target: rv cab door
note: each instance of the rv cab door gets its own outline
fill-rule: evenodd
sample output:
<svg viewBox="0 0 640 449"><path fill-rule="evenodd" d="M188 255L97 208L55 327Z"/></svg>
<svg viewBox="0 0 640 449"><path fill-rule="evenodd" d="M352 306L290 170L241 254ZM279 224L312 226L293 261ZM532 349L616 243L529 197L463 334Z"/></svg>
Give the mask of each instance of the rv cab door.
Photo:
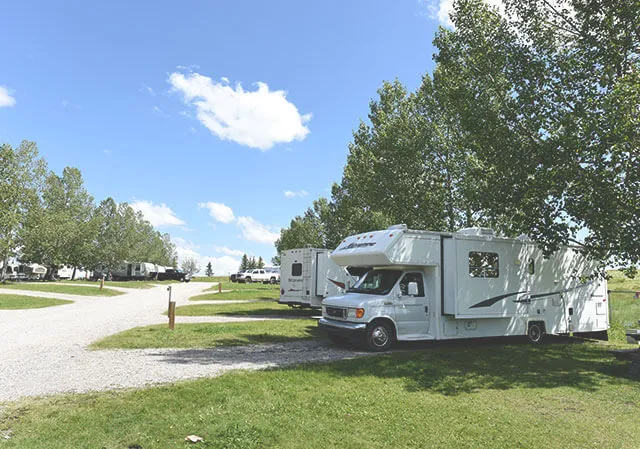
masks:
<svg viewBox="0 0 640 449"><path fill-rule="evenodd" d="M409 272L404 274L397 286L392 294L393 298L395 317L399 339L418 339L428 335L430 328L430 305L425 292L424 275L420 272ZM411 291L410 284L417 285L417 291Z"/></svg>

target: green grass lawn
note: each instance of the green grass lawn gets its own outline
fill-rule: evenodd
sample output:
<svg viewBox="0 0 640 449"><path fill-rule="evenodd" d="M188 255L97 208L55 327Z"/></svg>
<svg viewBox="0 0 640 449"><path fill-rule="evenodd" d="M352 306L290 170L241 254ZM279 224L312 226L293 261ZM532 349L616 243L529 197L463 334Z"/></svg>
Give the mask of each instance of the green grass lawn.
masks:
<svg viewBox="0 0 640 449"><path fill-rule="evenodd" d="M189 298L194 301L205 300L256 300L275 299L279 299L280 293L278 289L245 289L229 291L227 292L217 293L217 286L212 293L207 293Z"/></svg>
<svg viewBox="0 0 640 449"><path fill-rule="evenodd" d="M151 348L198 348L284 342L302 339L322 338L315 320L301 319L289 319L287 320L273 320L227 323L177 323L174 330L170 330L166 324L134 328L110 336L91 344L91 349L112 349L117 348L128 349Z"/></svg>
<svg viewBox="0 0 640 449"><path fill-rule="evenodd" d="M42 282L44 283L10 283L4 284L0 283L0 288L5 289L25 290L32 291L37 291L87 296L116 296L124 294L124 293L106 288L101 291L100 289L93 286L85 285L64 285Z"/></svg>
<svg viewBox="0 0 640 449"><path fill-rule="evenodd" d="M221 282L223 290L270 290L279 292L280 288L279 284L264 284L260 282L246 283L240 283L238 282L234 283L230 282L227 278ZM218 287L217 285L207 289L213 291L217 291Z"/></svg>
<svg viewBox="0 0 640 449"><path fill-rule="evenodd" d="M176 315L185 316L204 316L215 315L238 316L293 316L306 317L318 315L320 311L312 311L308 309L294 309L285 305L281 305L274 301L267 301L225 304L198 304L182 306L176 308Z"/></svg>
<svg viewBox="0 0 640 449"><path fill-rule="evenodd" d="M139 289L148 289L152 288L158 284L162 284L166 282L146 281L105 281L104 284L105 288L110 286L126 288ZM75 285L86 285L95 287L100 285L100 281L77 281L59 281L66 283L72 283Z"/></svg>
<svg viewBox="0 0 640 449"><path fill-rule="evenodd" d="M224 282L229 280L228 276L215 276L211 277L203 276L194 276L196 277L192 277L192 281L199 282Z"/></svg>
<svg viewBox="0 0 640 449"><path fill-rule="evenodd" d="M612 292L610 296L610 311L611 309L610 323L611 327L609 331L610 340L617 342L626 341L625 330L629 328L639 328L638 321L640 318L640 299L636 298L634 293L615 293L616 290L629 291L640 291L640 279L630 279L617 271L611 271L607 273L613 277L608 282L608 287Z"/></svg>
<svg viewBox="0 0 640 449"><path fill-rule="evenodd" d="M640 446L638 418L639 383L625 378L626 364L613 359L600 344L555 344L536 347L525 344L486 342L429 345L421 350L322 364L306 364L291 368L254 372L233 372L220 377L139 390L30 399L6 406L0 413L0 432L12 436L0 443L1 448L40 449L126 448L165 449L191 447L183 438L194 433L205 439L192 447L215 448L399 448L636 448ZM204 363L194 355L193 363Z"/></svg>
<svg viewBox="0 0 640 449"><path fill-rule="evenodd" d="M7 310L42 308L72 303L74 301L63 300L50 298L26 296L22 295L4 294L0 294L0 309Z"/></svg>

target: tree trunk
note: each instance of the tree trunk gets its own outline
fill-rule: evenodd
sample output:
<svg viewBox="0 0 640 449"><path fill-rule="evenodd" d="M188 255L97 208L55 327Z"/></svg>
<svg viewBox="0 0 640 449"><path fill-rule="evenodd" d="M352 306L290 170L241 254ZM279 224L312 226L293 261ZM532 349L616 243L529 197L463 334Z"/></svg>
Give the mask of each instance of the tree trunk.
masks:
<svg viewBox="0 0 640 449"><path fill-rule="evenodd" d="M6 251L3 257L3 262L2 269L0 272L0 282L4 283L5 281L6 272L8 261L8 254Z"/></svg>

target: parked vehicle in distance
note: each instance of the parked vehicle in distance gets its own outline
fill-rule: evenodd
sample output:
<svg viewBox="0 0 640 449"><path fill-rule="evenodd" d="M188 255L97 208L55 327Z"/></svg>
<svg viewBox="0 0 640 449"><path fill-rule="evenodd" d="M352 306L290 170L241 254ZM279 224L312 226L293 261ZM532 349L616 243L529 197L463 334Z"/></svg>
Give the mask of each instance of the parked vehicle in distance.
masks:
<svg viewBox="0 0 640 449"><path fill-rule="evenodd" d="M181 270L176 268L166 267L164 273L157 273L157 280L161 281L166 280L177 280L181 282L188 282L192 279L192 275Z"/></svg>
<svg viewBox="0 0 640 449"><path fill-rule="evenodd" d="M264 268L260 269L252 269L246 270L242 273L238 273L236 279L238 282L245 283L260 282L265 283L269 283L274 284L280 281L280 273L276 272L269 272Z"/></svg>
<svg viewBox="0 0 640 449"><path fill-rule="evenodd" d="M607 281L596 274L600 261L587 258L578 245L564 246L547 258L535 243L524 236L518 239L498 237L489 228L467 228L454 233L410 230L404 225L395 225L386 230L369 232L347 237L330 256L338 265L370 267L367 273L345 294L326 298L322 303L322 317L318 322L336 344L344 344L353 339L363 339L370 350L383 351L390 348L395 341L436 340L526 335L533 344L541 342L545 334L569 334L606 340L609 327L609 313L607 299Z"/></svg>
<svg viewBox="0 0 640 449"><path fill-rule="evenodd" d="M321 308L322 300L327 297L342 294L356 282L357 276L351 276L346 269L338 265L329 258L330 251L322 248L300 248L281 251L281 268L284 272L284 276L281 280L281 286L279 303L291 306L314 308Z"/></svg>
<svg viewBox="0 0 640 449"><path fill-rule="evenodd" d="M238 282L238 276L246 272L248 270L238 270L240 271L231 274L229 278L232 283Z"/></svg>

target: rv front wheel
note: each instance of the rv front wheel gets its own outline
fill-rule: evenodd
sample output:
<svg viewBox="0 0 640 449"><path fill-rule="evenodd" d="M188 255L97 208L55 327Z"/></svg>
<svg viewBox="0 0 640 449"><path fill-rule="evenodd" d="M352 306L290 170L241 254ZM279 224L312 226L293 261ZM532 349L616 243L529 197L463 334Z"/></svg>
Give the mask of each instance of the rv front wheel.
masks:
<svg viewBox="0 0 640 449"><path fill-rule="evenodd" d="M379 352L388 350L393 345L393 331L390 325L383 321L378 321L369 325L367 329L366 340L367 348L372 351Z"/></svg>
<svg viewBox="0 0 640 449"><path fill-rule="evenodd" d="M529 323L527 335L529 342L534 344L538 344L542 343L544 336L544 328L542 324L538 322Z"/></svg>

